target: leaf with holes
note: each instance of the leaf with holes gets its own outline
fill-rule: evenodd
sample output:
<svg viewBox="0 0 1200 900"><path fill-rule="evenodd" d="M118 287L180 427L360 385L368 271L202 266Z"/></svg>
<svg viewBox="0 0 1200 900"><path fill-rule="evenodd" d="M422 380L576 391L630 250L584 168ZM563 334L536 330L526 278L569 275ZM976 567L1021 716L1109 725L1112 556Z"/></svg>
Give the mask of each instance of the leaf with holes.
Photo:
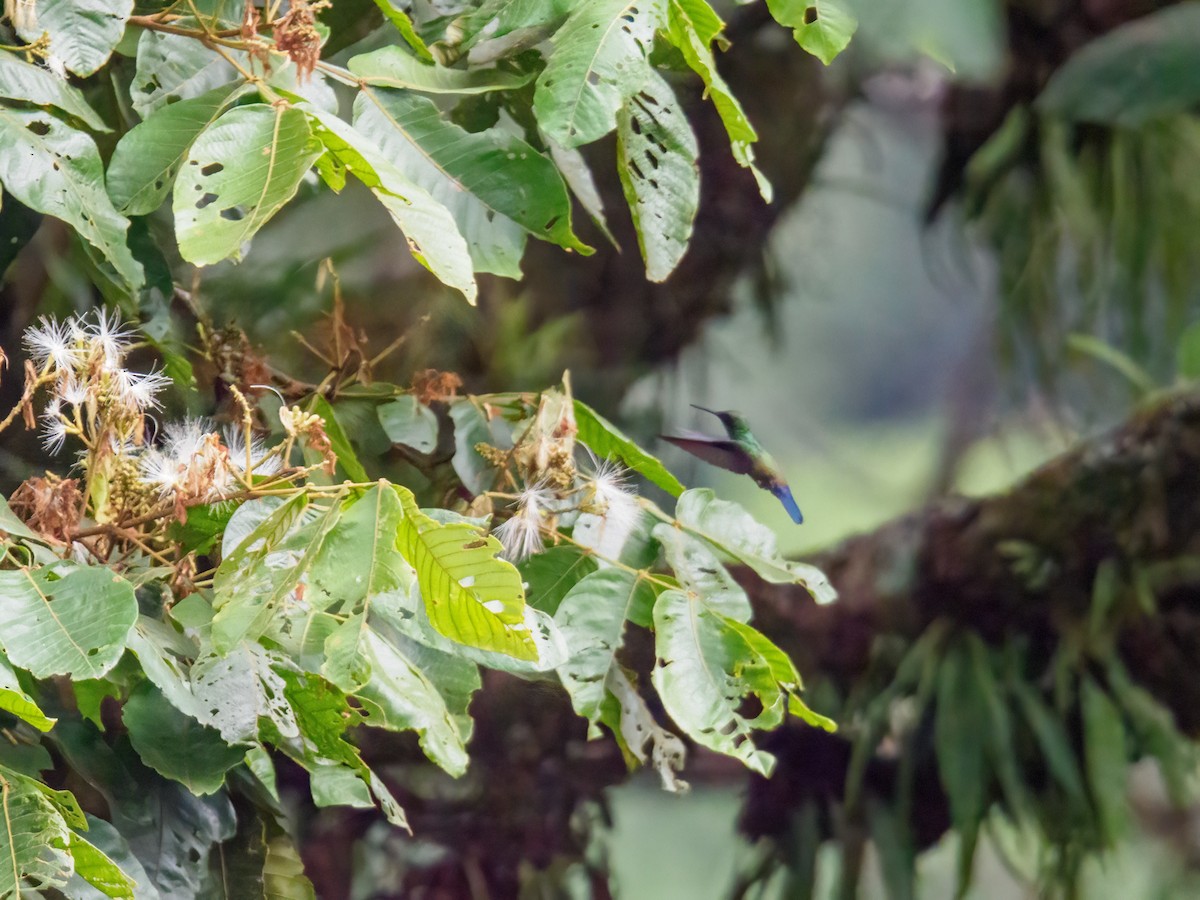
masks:
<svg viewBox="0 0 1200 900"><path fill-rule="evenodd" d="M256 643L245 642L223 656L209 655L201 657L193 665L190 672L192 692L196 699L196 717L203 723L217 729L228 743L243 743L257 739L261 720L270 723L275 733L283 738L298 738L300 734L295 714L285 698L285 682L272 666L281 657Z"/></svg>
<svg viewBox="0 0 1200 900"><path fill-rule="evenodd" d="M218 731L181 712L150 682L144 682L133 690L122 709L122 721L129 734L130 741L144 763L166 777L180 782L195 794L210 794L220 789L224 783L226 772L243 761L245 748L227 743Z"/></svg>
<svg viewBox="0 0 1200 900"><path fill-rule="evenodd" d="M477 292L470 250L450 211L428 192L402 173L373 141L336 116L317 109L308 109L315 135L328 152L320 161L333 167L321 169L322 176L336 190L340 190L339 181L344 184L346 172L351 172L373 192L405 235L414 257L444 283L463 292L469 303L474 303Z"/></svg>
<svg viewBox="0 0 1200 900"><path fill-rule="evenodd" d="M607 688L618 707L615 722L606 715L604 719L627 750L638 762L644 764L649 760L659 774L664 790L674 793L685 793L689 788L688 783L677 777L686 764L686 747L680 737L657 724L645 701L623 670L618 666L610 669L606 683Z"/></svg>
<svg viewBox="0 0 1200 900"><path fill-rule="evenodd" d="M760 523L738 504L717 499L714 492L708 489L691 489L680 496L676 508L676 521L681 527L752 568L758 575L769 582L803 584L818 603L829 603L837 598L836 592L824 574L814 566L785 559L779 554L776 533Z"/></svg>
<svg viewBox="0 0 1200 900"><path fill-rule="evenodd" d="M175 184L173 206L181 256L197 265L213 264L228 258L240 258L244 245L296 192L302 179L320 153L304 112L296 108L255 104L232 109L210 126L194 142Z"/></svg>
<svg viewBox="0 0 1200 900"><path fill-rule="evenodd" d="M263 635L289 599L299 600L305 591L303 580L317 558L325 540L337 524L341 514L341 503L335 500L321 515L293 530L280 533L278 544L264 542L260 549L242 556L235 553L222 562L215 575L213 605L216 613L212 621L211 639L215 651L223 653L245 640L255 640Z"/></svg>
<svg viewBox="0 0 1200 900"><path fill-rule="evenodd" d="M499 40L515 34L533 32L540 36L545 29L551 28L565 20L572 10L571 0L484 0L455 21L455 27L460 37L457 47L464 51L483 41Z"/></svg>
<svg viewBox="0 0 1200 900"><path fill-rule="evenodd" d="M554 616L565 597L580 581L599 568L595 556L572 544L564 543L531 556L517 565L526 586L527 602L533 607Z"/></svg>
<svg viewBox="0 0 1200 900"><path fill-rule="evenodd" d="M618 117L617 167L624 193L632 214L649 279L658 282L666 280L686 252L699 202L698 147L695 136L670 87L657 73L650 73L641 90L626 101Z"/></svg>
<svg viewBox="0 0 1200 900"><path fill-rule="evenodd" d="M606 681L621 647L629 612L635 605L647 602L647 594L653 595L652 588L642 574L616 568L607 568L589 574L577 583L564 597L554 618L567 642L570 657L557 671L577 713L589 720L594 736L599 736L594 724L599 720L606 691Z"/></svg>
<svg viewBox="0 0 1200 900"><path fill-rule="evenodd" d="M394 645L368 626L358 631L352 641L362 661L355 667L370 674L359 684L357 679L347 679L344 684L338 680L337 673L325 672L338 687L351 693L367 713L369 724L394 731L412 730L417 733L423 750L431 760L455 777L465 773L468 762L464 737L455 718L448 708L445 700L429 678ZM349 621L344 627L353 627Z"/></svg>
<svg viewBox="0 0 1200 900"><path fill-rule="evenodd" d="M237 71L223 56L193 38L148 30L142 33L137 50L137 67L129 90L134 110L144 119L167 104L198 97L239 79Z"/></svg>
<svg viewBox="0 0 1200 900"><path fill-rule="evenodd" d="M46 32L50 38L50 52L62 61L68 70L79 76L91 75L103 66L124 34L126 23L133 9L133 0L36 0L36 24L20 29L21 37L30 43L36 41Z"/></svg>
<svg viewBox="0 0 1200 900"><path fill-rule="evenodd" d="M714 40L719 40L724 24L705 0L668 0L666 38L680 51L690 68L700 76L705 86L705 96L711 99L723 123L730 140L732 154L740 165L749 169L755 178L761 195L769 203L773 195L770 184L754 163L753 143L757 141L757 135L740 104L718 72L711 46Z"/></svg>
<svg viewBox="0 0 1200 900"><path fill-rule="evenodd" d="M658 459L640 448L614 425L577 398L574 402L574 412L578 430L577 440L593 451L600 458L615 457L627 466L670 494L678 496L685 491L684 486L666 468Z"/></svg>
<svg viewBox="0 0 1200 900"><path fill-rule="evenodd" d="M0 143L5 149L0 155L0 184L24 205L67 222L90 244L102 253L133 294L140 288L144 279L141 265L136 261L126 243L129 221L116 211L105 189L103 168L97 148L91 137L45 112L0 107Z"/></svg>
<svg viewBox="0 0 1200 900"><path fill-rule="evenodd" d="M642 87L650 70L648 59L655 33L663 18L662 0L598 0L580 5L553 38L554 46L546 67L537 82L533 106L540 128L563 147L570 148L593 142L616 128L618 112L626 100Z"/></svg>
<svg viewBox="0 0 1200 900"><path fill-rule="evenodd" d="M565 184L551 161L522 140L497 127L473 135L443 118L432 100L405 92L382 89L364 89L354 104L355 126L376 140L401 168L455 214L461 230L471 240L468 224L477 220L465 205L454 200L467 195L484 210L483 220L492 228L497 217L511 220L533 236L588 255L593 249L579 241L571 229L571 207Z"/></svg>
<svg viewBox="0 0 1200 900"><path fill-rule="evenodd" d="M71 834L66 822L40 782L0 765L0 885L0 897L20 896L21 889L61 887L72 874L72 861L67 851Z"/></svg>
<svg viewBox="0 0 1200 900"><path fill-rule="evenodd" d="M170 192L190 147L199 135L249 89L246 85L229 84L201 96L173 103L158 110L122 136L111 158L106 176L108 193L118 209L128 215L145 215L157 209Z"/></svg>
<svg viewBox="0 0 1200 900"><path fill-rule="evenodd" d="M717 557L708 544L682 530L661 522L653 528L653 535L662 546L666 562L670 565L683 589L695 595L712 609L724 616L744 622L750 621L752 614L749 600L745 592Z"/></svg>
<svg viewBox="0 0 1200 900"><path fill-rule="evenodd" d="M12 663L28 670L38 679L64 673L78 679L99 678L111 669L123 654L127 638L137 618L137 606L132 585L105 567L43 567L0 572L0 641Z"/></svg>
<svg viewBox="0 0 1200 900"><path fill-rule="evenodd" d="M538 660L539 653L526 616L526 607L520 575L511 564L496 557L502 548L498 540L466 524L439 524L418 508L410 492L397 486L405 512L399 532L399 548L416 570L428 618L438 632L459 643L512 656L520 660Z"/></svg>
<svg viewBox="0 0 1200 900"><path fill-rule="evenodd" d="M520 88L532 80L533 73L520 73L491 68L453 69L423 61L397 46L388 46L372 52L352 57L347 63L347 68L365 82L376 87L412 90L436 94L474 94Z"/></svg>
<svg viewBox="0 0 1200 900"><path fill-rule="evenodd" d="M95 131L106 132L110 130L77 89L73 87L64 79L46 69L24 61L14 54L0 52L0 97L30 103L34 105L54 108L81 121Z"/></svg>
<svg viewBox="0 0 1200 900"><path fill-rule="evenodd" d="M772 15L780 24L793 29L795 38L799 45L827 65L847 47L859 24L847 0L767 0L767 6Z"/></svg>
<svg viewBox="0 0 1200 900"><path fill-rule="evenodd" d="M659 597L654 609L657 662L651 676L655 687L673 721L699 743L715 751L740 759L748 768L768 776L774 765L774 756L755 747L752 739L755 728L779 724L786 700L767 663L726 619L696 598L678 590L666 590ZM759 718L749 718L744 706L753 697L762 710Z"/></svg>

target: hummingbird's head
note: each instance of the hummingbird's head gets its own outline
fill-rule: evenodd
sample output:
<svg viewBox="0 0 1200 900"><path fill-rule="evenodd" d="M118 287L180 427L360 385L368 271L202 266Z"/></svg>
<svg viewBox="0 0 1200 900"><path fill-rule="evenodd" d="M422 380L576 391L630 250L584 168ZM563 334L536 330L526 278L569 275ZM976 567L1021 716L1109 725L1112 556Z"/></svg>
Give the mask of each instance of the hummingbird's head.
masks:
<svg viewBox="0 0 1200 900"><path fill-rule="evenodd" d="M749 431L749 426L747 421L739 412L731 410L721 411L712 410L692 403L693 408L709 413L717 417L723 424L728 434L732 437Z"/></svg>

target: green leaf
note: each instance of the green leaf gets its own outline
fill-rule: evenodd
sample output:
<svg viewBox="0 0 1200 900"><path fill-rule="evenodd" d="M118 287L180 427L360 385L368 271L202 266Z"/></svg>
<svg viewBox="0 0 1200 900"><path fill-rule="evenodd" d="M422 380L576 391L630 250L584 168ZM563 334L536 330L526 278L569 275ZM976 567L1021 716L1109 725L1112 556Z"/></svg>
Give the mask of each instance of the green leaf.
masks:
<svg viewBox="0 0 1200 900"><path fill-rule="evenodd" d="M69 848L74 860L74 874L62 891L69 897L88 896L88 890L97 891L105 896L133 900L149 900L158 896L139 861L132 854L126 842L110 823L90 815L86 817L87 839L76 833L72 833Z"/></svg>
<svg viewBox="0 0 1200 900"><path fill-rule="evenodd" d="M12 663L28 670L39 679L63 673L76 678L99 678L112 668L121 657L137 617L137 606L132 585L105 567L54 567L0 571L0 641Z"/></svg>
<svg viewBox="0 0 1200 900"><path fill-rule="evenodd" d="M312 108L307 111L314 121L314 132L328 152L325 158L335 163L343 183L345 171L350 171L372 191L404 233L415 258L446 284L463 292L469 302L474 304L477 291L468 246L449 210L406 176L372 141L335 115Z"/></svg>
<svg viewBox="0 0 1200 900"><path fill-rule="evenodd" d="M652 681L670 717L694 740L710 749L742 760L747 767L767 777L774 767L774 756L754 746L753 731L763 723L776 724L782 719L784 700L765 660L755 652L728 620L699 601L678 590L666 590L659 597L654 609L657 662L652 673ZM764 710L758 720L749 720L739 712L745 698L757 695Z"/></svg>
<svg viewBox="0 0 1200 900"><path fill-rule="evenodd" d="M61 112L79 119L95 131L104 132L110 131L101 118L86 101L83 94L65 80L46 69L21 60L15 53L0 53L0 97L57 109Z"/></svg>
<svg viewBox="0 0 1200 900"><path fill-rule="evenodd" d="M180 659L196 657L197 650L194 644L181 636L169 624L140 615L134 629L128 637L127 645L136 655L144 673L174 707L181 712L193 717L197 715L197 702L191 691L190 682Z"/></svg>
<svg viewBox="0 0 1200 900"><path fill-rule="evenodd" d="M263 634L288 598L293 596L304 575L314 563L326 538L336 525L342 512L341 502L335 499L318 518L286 534L286 539L277 543L265 539L257 549L242 556L235 552L224 560L214 576L214 606L216 613L212 622L212 640L214 649L221 654L246 639L254 640ZM277 516L291 517L286 503L262 525L271 530Z"/></svg>
<svg viewBox="0 0 1200 900"><path fill-rule="evenodd" d="M264 895L272 900L316 900L316 894L312 884L305 875L302 861L290 837L281 834L268 842L263 869Z"/></svg>
<svg viewBox="0 0 1200 900"><path fill-rule="evenodd" d="M594 251L577 238L571 229L571 207L565 184L552 162L524 141L498 127L472 134L444 118L432 100L408 92L364 88L354 103L354 126L373 138L406 174L452 211L469 244L476 245L477 227L497 228L497 216L512 221L533 236L586 255Z"/></svg>
<svg viewBox="0 0 1200 900"><path fill-rule="evenodd" d="M684 486L663 465L659 460L639 447L614 425L580 400L574 399L574 413L578 430L576 438L601 458L615 458L673 496L679 496L684 490Z"/></svg>
<svg viewBox="0 0 1200 900"><path fill-rule="evenodd" d="M40 731L47 732L54 726L56 719L46 717L31 697L21 688L16 674L7 659L0 657L0 709L21 719Z"/></svg>
<svg viewBox="0 0 1200 900"><path fill-rule="evenodd" d="M681 527L752 568L763 579L773 583L802 583L818 603L832 602L838 596L825 575L813 566L784 559L779 555L776 534L756 520L738 504L716 499L715 493L708 489L691 489L680 496L676 509L676 522Z"/></svg>
<svg viewBox="0 0 1200 900"><path fill-rule="evenodd" d="M372 52L352 57L347 63L347 68L370 85L387 88L406 89L438 94L474 94L500 90L514 90L532 81L533 73L519 73L491 68L451 69L429 62L424 62L397 46L388 46Z"/></svg>
<svg viewBox="0 0 1200 900"><path fill-rule="evenodd" d="M195 140L175 185L173 206L180 251L185 259L197 265L213 264L228 258L240 258L245 243L294 196L304 175L320 153L303 110L255 103L228 111Z"/></svg>
<svg viewBox="0 0 1200 900"><path fill-rule="evenodd" d="M71 835L63 818L38 781L5 767L0 767L0 881L0 896L19 896L22 889L63 886L71 874L72 864L67 849Z"/></svg>
<svg viewBox="0 0 1200 900"><path fill-rule="evenodd" d="M394 731L413 730L417 732L422 749L431 760L455 777L465 774L468 762L464 738L444 699L429 678L422 672L393 644L368 627L356 644L362 659L360 668L370 673L364 683L339 684L335 678L330 678L337 686L353 694L367 714L368 724Z"/></svg>
<svg viewBox="0 0 1200 900"><path fill-rule="evenodd" d="M1155 383L1153 377L1131 357L1119 349L1091 335L1074 333L1067 336L1066 345L1069 350L1089 357L1108 366L1125 378L1139 395L1147 395L1155 389Z"/></svg>
<svg viewBox="0 0 1200 900"><path fill-rule="evenodd" d="M1132 128L1178 113L1192 110L1200 99L1200 71L1194 63L1200 47L1200 7L1184 2L1138 18L1087 42L1056 70L1035 104L1039 111L1073 120Z"/></svg>
<svg viewBox="0 0 1200 900"><path fill-rule="evenodd" d="M133 9L133 0L36 0L36 22L34 26L21 29L21 36L27 41L36 41L44 32L50 34L50 52L63 61L68 70L79 76L88 76L101 69L124 34L126 23Z"/></svg>
<svg viewBox="0 0 1200 900"><path fill-rule="evenodd" d="M641 90L626 101L618 115L617 167L626 199L630 208L649 279L658 282L665 281L686 252L699 202L698 146L694 134L669 85L658 73L650 72Z"/></svg>
<svg viewBox="0 0 1200 900"><path fill-rule="evenodd" d="M211 845L235 836L236 817L228 796L223 792L205 797L196 796L180 783L168 780L140 764L128 743L110 747L97 730L83 722L62 719L53 733L71 768L98 790L106 800L119 836L110 833L103 822L93 821L89 835L94 842L138 881L137 898L195 898L207 873ZM144 875L138 871L139 865L144 866Z"/></svg>
<svg viewBox="0 0 1200 900"><path fill-rule="evenodd" d="M567 661L556 670L570 696L576 712L587 719L592 726L599 720L609 671L616 663L616 655L622 646L624 629L632 606L647 602L646 595L654 593L648 582L639 574L616 568L607 568L592 573L577 583L564 597L554 618L567 642L569 654Z"/></svg>
<svg viewBox="0 0 1200 900"><path fill-rule="evenodd" d="M116 863L95 846L76 833L71 833L70 838L70 852L74 861L75 874L108 897L135 900L135 881L119 868Z"/></svg>
<svg viewBox="0 0 1200 900"><path fill-rule="evenodd" d="M1100 686L1091 677L1084 677L1081 686L1081 702L1087 781L1095 807L1101 832L1110 843L1115 843L1124 832L1128 821L1126 787L1128 764L1124 723L1119 709Z"/></svg>
<svg viewBox="0 0 1200 900"><path fill-rule="evenodd" d="M368 785L354 769L339 765L318 765L311 771L310 788L315 807L346 806L357 808L374 808L374 802Z"/></svg>
<svg viewBox="0 0 1200 900"><path fill-rule="evenodd" d="M363 483L369 481L367 473L355 454L349 438L327 400L318 394L310 402L308 411L319 415L322 419L334 453L345 475L355 482Z"/></svg>
<svg viewBox="0 0 1200 900"><path fill-rule="evenodd" d="M426 611L432 625L442 634L459 643L512 656L521 660L538 660L538 650L532 634L520 576L511 564L496 557L502 546L498 540L464 524L440 525L419 510L410 492L397 486L406 513L399 530L399 548L416 570Z"/></svg>
<svg viewBox="0 0 1200 900"><path fill-rule="evenodd" d="M611 696L618 705L619 714L614 732L632 756L640 763L650 762L659 774L664 790L675 793L687 792L689 784L676 776L683 770L686 760L686 747L678 736L663 728L656 722L645 701L620 667L614 667L609 672L606 684ZM613 725L605 716L605 724Z"/></svg>
<svg viewBox="0 0 1200 900"><path fill-rule="evenodd" d="M410 17L391 0L374 0L375 4L398 31L409 46L423 59L432 60L432 56L426 44L417 33Z"/></svg>
<svg viewBox="0 0 1200 900"><path fill-rule="evenodd" d="M773 17L782 25L793 28L796 41L807 51L828 65L847 47L858 26L858 22L847 0L767 0L767 5Z"/></svg>
<svg viewBox="0 0 1200 900"><path fill-rule="evenodd" d="M7 537L15 537L21 539L31 539L37 541L43 540L25 524L12 510L4 498L0 496L0 533Z"/></svg>
<svg viewBox="0 0 1200 900"><path fill-rule="evenodd" d="M566 595L582 580L597 569L598 565L594 556L571 544L564 543L532 556L517 565L526 588L527 602L535 608L554 616Z"/></svg>
<svg viewBox="0 0 1200 900"><path fill-rule="evenodd" d="M105 190L103 168L97 148L89 136L68 126L58 119L44 112L0 107L0 142L6 149L0 156L0 184L24 205L67 222L113 266L132 294L143 284L142 267L134 258L126 243L129 222L115 210Z"/></svg>
<svg viewBox="0 0 1200 900"><path fill-rule="evenodd" d="M667 562L674 571L682 588L699 598L710 608L724 616L747 623L753 616L747 594L722 564L707 544L670 525L658 524L653 533L662 545Z"/></svg>
<svg viewBox="0 0 1200 900"><path fill-rule="evenodd" d="M199 41L189 37L147 30L141 35L137 50L137 68L130 87L130 95L134 109L144 119L167 104L198 97L238 79L238 74L226 59Z"/></svg>
<svg viewBox="0 0 1200 900"><path fill-rule="evenodd" d="M775 685L787 695L787 713L803 720L808 724L832 733L838 729L835 721L811 710L798 696L802 686L802 680L794 664L788 656L764 635L746 623L726 617L726 625L740 635L753 652L765 663Z"/></svg>
<svg viewBox="0 0 1200 900"><path fill-rule="evenodd" d="M960 838L958 873L959 897L968 885L981 822L986 810L985 803L989 772L986 765L986 741L988 730L986 700L979 695L977 682L971 675L971 662L966 647L960 642L950 646L941 663L937 676L937 697L934 739L939 776L949 802L952 823Z"/></svg>
<svg viewBox="0 0 1200 900"><path fill-rule="evenodd" d="M1057 719L1035 689L1023 681L1015 678L1009 686L1020 710L1032 733L1050 774L1064 789L1071 800L1082 804L1085 798L1084 788L1075 753L1066 729L1062 722Z"/></svg>
<svg viewBox="0 0 1200 900"><path fill-rule="evenodd" d="M438 424L437 417L431 409L418 401L414 395L409 394L378 406L377 411L379 421L389 440L396 444L404 445L426 454L430 453L436 448L438 437Z"/></svg>
<svg viewBox="0 0 1200 900"><path fill-rule="evenodd" d="M107 190L115 206L127 215L145 215L157 209L170 192L190 147L200 133L210 125L248 89L245 85L229 84L197 97L163 106L122 136L112 156L107 173Z"/></svg>
<svg viewBox="0 0 1200 900"><path fill-rule="evenodd" d="M970 660L969 677L973 678L984 709L986 726L985 739L988 758L1002 789L1009 809L1015 818L1024 818L1032 808L1025 775L1018 761L1008 698L1002 696L993 671L988 647L978 635L972 633L964 637Z"/></svg>
<svg viewBox="0 0 1200 900"><path fill-rule="evenodd" d="M476 404L469 399L465 398L450 403L449 414L454 425L455 454L452 459L452 466L465 487L473 494L478 495L493 488L496 482L496 467L477 451L476 446L481 443L490 444L493 439L487 420Z"/></svg>
<svg viewBox="0 0 1200 900"><path fill-rule="evenodd" d="M134 748L145 763L165 777L181 782L195 794L212 794L224 785L225 773L244 759L245 748L228 744L217 730L203 725L181 712L150 682L143 682L130 695L123 707L122 717Z"/></svg>
<svg viewBox="0 0 1200 900"><path fill-rule="evenodd" d="M554 48L536 85L533 108L541 129L563 147L572 148L595 141L615 129L617 113L625 101L642 87L650 70L648 59L655 33L663 17L662 0L596 0L576 7L570 17L553 37Z"/></svg>
<svg viewBox="0 0 1200 900"><path fill-rule="evenodd" d="M714 40L724 40L719 36L725 25L705 0L668 0L668 16L666 37L682 54L690 68L699 75L703 82L706 96L711 99L724 125L730 141L732 154L739 165L748 168L755 178L764 201L771 202L772 192L770 184L754 163L753 143L757 140L757 133L746 116L739 102L718 72L711 47Z"/></svg>
<svg viewBox="0 0 1200 900"><path fill-rule="evenodd" d="M544 137L548 152L574 197L588 214L595 225L614 248L619 247L617 240L612 234L607 223L603 199L596 185L592 171L580 150L576 148L569 149L563 147L551 139Z"/></svg>
<svg viewBox="0 0 1200 900"><path fill-rule="evenodd" d="M285 698L286 683L273 665L280 657L256 643L246 642L236 647L225 656L208 655L200 657L193 665L190 672L192 691L196 699L197 718L203 723L217 729L228 743L248 742L259 738L260 720L270 723L275 733L283 739L294 739L300 735L295 712Z"/></svg>
<svg viewBox="0 0 1200 900"><path fill-rule="evenodd" d="M1176 349L1176 371L1179 378L1190 381L1200 380L1200 323L1195 323L1184 330L1178 341Z"/></svg>
<svg viewBox="0 0 1200 900"><path fill-rule="evenodd" d="M463 51L483 41L499 40L515 33L533 31L540 34L543 29L556 25L567 18L572 10L572 0L485 0L455 21L454 25L461 37L457 46Z"/></svg>

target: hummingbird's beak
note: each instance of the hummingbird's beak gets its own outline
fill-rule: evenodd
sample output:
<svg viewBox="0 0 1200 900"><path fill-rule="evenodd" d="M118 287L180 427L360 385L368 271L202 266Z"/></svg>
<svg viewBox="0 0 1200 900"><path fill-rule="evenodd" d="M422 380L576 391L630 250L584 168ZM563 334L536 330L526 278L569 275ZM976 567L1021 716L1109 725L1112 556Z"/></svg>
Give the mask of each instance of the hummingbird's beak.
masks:
<svg viewBox="0 0 1200 900"><path fill-rule="evenodd" d="M706 412L720 418L720 413L705 407L695 404L689 404L694 408L698 410Z"/></svg>

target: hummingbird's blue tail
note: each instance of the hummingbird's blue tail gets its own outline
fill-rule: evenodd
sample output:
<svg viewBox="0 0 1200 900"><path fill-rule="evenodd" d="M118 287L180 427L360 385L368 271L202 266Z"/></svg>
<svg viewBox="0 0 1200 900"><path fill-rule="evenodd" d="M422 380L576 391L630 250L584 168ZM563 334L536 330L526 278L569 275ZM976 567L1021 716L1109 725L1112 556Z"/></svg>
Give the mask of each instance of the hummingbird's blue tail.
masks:
<svg viewBox="0 0 1200 900"><path fill-rule="evenodd" d="M791 493L790 488L786 485L780 485L769 488L770 492L778 498L788 513L796 524L803 524L803 516Z"/></svg>

